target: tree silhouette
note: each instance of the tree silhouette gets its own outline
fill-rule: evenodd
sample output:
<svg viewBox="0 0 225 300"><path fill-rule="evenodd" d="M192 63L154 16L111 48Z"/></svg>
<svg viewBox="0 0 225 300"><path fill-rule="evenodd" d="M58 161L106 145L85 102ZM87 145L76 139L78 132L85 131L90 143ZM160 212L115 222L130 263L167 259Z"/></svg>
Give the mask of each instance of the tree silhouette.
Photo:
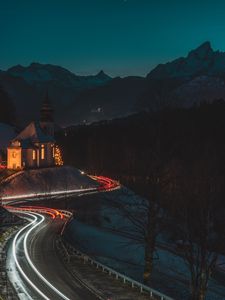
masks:
<svg viewBox="0 0 225 300"><path fill-rule="evenodd" d="M15 108L10 97L9 96L1 86L0 87L0 122L9 124L14 125L15 123Z"/></svg>

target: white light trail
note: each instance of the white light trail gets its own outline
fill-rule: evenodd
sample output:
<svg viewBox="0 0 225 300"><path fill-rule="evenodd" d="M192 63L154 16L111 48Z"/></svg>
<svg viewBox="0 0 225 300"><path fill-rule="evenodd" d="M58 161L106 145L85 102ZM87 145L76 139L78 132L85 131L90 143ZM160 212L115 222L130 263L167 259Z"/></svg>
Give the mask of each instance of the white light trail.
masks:
<svg viewBox="0 0 225 300"><path fill-rule="evenodd" d="M28 262L31 267L34 271L45 284L46 284L55 292L61 297L66 300L71 300L67 297L55 287L40 273L31 260L29 254L28 255L27 244L27 240L32 231L43 222L44 222L45 218L45 217L37 213L32 213L32 214L40 217L41 219L41 221L40 221L30 228L27 232L25 236L23 244L24 246L25 255Z"/></svg>
<svg viewBox="0 0 225 300"><path fill-rule="evenodd" d="M8 200L10 200L17 199L17 200L33 198L33 199L38 198L39 201L41 199L37 197L44 197L55 196L66 195L76 193L95 193L115 190L120 188L120 184L114 180L111 179L106 177L100 176L89 176L94 180L96 181L103 186L101 186L89 188L71 189L67 190L53 191L47 193L45 192L36 193L32 193L17 195L5 195L0 199L4 202Z"/></svg>
<svg viewBox="0 0 225 300"><path fill-rule="evenodd" d="M5 196L4 196L1 198L4 202L4 200L19 199L30 198L34 197L38 197L43 196L43 197L48 196L55 196L65 194L65 195L68 194L82 192L94 191L96 190L97 192L97 188L88 188L84 189L75 189L67 190L57 191L46 193L45 192L39 193L32 193L19 195Z"/></svg>
<svg viewBox="0 0 225 300"><path fill-rule="evenodd" d="M26 225L21 229L19 230L13 240L12 250L13 254L13 257L16 264L17 268L19 272L29 284L34 290L46 300L50 300L37 286L30 280L23 270L18 261L17 256L17 240L20 234L26 229L31 226L36 222L37 218L37 217L27 213L25 213L35 219L30 223ZM24 288L22 285L21 286L25 293L29 298L33 299L30 295Z"/></svg>
<svg viewBox="0 0 225 300"><path fill-rule="evenodd" d="M31 227L26 233L23 242L23 246L26 259L28 263L33 270L44 283L55 292L63 299L66 300L71 300L62 293L45 278L38 270L33 263L29 255L27 246L28 242L28 238L29 236L36 227L40 226L43 221L44 223L45 217L37 213L33 213L23 212L22 213L33 218L33 221L26 225L21 229L18 232L15 237L13 241L13 257L19 272L33 289L44 299L46 300L50 300L50 298L43 293L28 277L20 265L17 258L17 248L18 244L17 242L19 235L23 232L28 228ZM32 298L22 285L21 286L25 293L29 298L29 299L33 299ZM38 221L38 217L42 218L40 219L42 220ZM21 213L21 210L17 212Z"/></svg>
<svg viewBox="0 0 225 300"><path fill-rule="evenodd" d="M33 263L29 255L27 247L28 239L29 236L35 228L39 226L46 218L38 213L21 211L21 209L17 209L12 207L8 207L9 211L14 211L18 213L22 213L30 217L32 217L32 221L19 230L13 240L12 247L12 255L16 266L18 271L26 281L43 299L48 300L52 300L48 296L43 293L29 278L25 273L20 264L17 257L17 248L20 243L18 239L21 233L24 232L23 237L25 235L23 242L24 253L27 261L30 266L40 279L52 290L65 300L71 300L67 297L48 281L39 271ZM6 195L0 198L4 203L4 205L8 203L17 204L25 200L25 201L38 199L39 201L42 197L46 198L50 196L55 196L71 194L75 193L90 194L102 192L115 190L121 187L119 183L115 181L105 177L101 176L92 176L92 178L100 183L100 186L95 188L69 189L71 190L54 191L48 193L44 192L38 193L33 193L18 195ZM30 294L21 283L20 286L29 299L33 299ZM46 208L41 208L39 212L50 213L46 211ZM30 227L31 227L26 233L26 235L24 231ZM18 201L9 201L15 199ZM38 217L42 218L38 221Z"/></svg>

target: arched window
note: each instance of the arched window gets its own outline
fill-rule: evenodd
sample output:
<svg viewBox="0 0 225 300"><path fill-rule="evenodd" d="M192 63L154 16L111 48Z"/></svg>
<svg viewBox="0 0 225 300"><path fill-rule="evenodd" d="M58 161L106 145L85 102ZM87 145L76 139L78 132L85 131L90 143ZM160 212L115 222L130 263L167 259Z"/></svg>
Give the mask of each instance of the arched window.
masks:
<svg viewBox="0 0 225 300"><path fill-rule="evenodd" d="M53 144L52 149L53 159L55 156L55 148Z"/></svg>
<svg viewBox="0 0 225 300"><path fill-rule="evenodd" d="M45 159L45 151L43 143L41 146L41 158L42 160Z"/></svg>
<svg viewBox="0 0 225 300"><path fill-rule="evenodd" d="M37 151L33 150L32 155L33 160L37 159L36 158L36 152Z"/></svg>

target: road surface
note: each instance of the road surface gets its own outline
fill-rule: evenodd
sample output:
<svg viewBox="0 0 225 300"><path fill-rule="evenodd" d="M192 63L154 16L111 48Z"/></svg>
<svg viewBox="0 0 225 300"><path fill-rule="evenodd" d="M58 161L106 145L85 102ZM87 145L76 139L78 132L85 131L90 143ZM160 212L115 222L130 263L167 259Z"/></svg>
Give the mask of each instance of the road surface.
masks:
<svg viewBox="0 0 225 300"><path fill-rule="evenodd" d="M12 241L9 251L10 253L8 261L9 277L13 283L21 297L21 299L46 299L57 300L62 299L81 300L94 300L99 298L85 288L79 281L72 277L65 267L65 266L58 256L56 249L56 238L64 223L64 217L62 220L60 215L55 215L53 220L53 215L48 216L35 212L20 212L22 216L29 220L30 223L25 225L16 235Z"/></svg>
<svg viewBox="0 0 225 300"><path fill-rule="evenodd" d="M98 193L115 189L120 188L119 183L106 177L91 177L100 184L97 188L74 190L57 191L48 193L30 194L7 196L2 197L2 201L6 209L19 214L29 221L17 232L10 245L7 262L8 275L10 280L16 289L20 299L49 300L57 300L61 299L68 300L88 300L103 299L97 292L90 288L78 278L74 278L57 255L56 244L57 236L65 223L66 212L64 216L61 212L53 209L37 207L17 207L23 203L28 203L34 205L35 200L46 199L53 196L60 196L80 194Z"/></svg>
<svg viewBox="0 0 225 300"><path fill-rule="evenodd" d="M121 188L121 187L118 181L102 176L90 176L93 180L97 181L98 185L97 187L93 188L68 189L55 191L34 193L17 194L9 195L3 195L0 199L2 204L5 205L17 205L28 201L32 202L41 200L45 200L49 198L51 199L53 198L69 196L86 195L95 193L104 192L115 190Z"/></svg>

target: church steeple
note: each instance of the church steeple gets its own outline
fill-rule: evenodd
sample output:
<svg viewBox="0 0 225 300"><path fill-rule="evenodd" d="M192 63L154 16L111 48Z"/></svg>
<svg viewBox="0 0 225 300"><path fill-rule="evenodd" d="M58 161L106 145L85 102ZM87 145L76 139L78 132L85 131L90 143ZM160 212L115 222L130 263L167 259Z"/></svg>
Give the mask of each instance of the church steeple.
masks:
<svg viewBox="0 0 225 300"><path fill-rule="evenodd" d="M41 121L46 122L51 122L55 121L53 119L53 113L54 111L52 107L49 99L48 93L47 91L44 99L42 103L42 106L40 112L40 117Z"/></svg>
<svg viewBox="0 0 225 300"><path fill-rule="evenodd" d="M53 113L54 111L52 107L49 99L48 92L46 92L45 98L44 98L40 112L40 125L42 129L45 133L49 135L54 136L54 122Z"/></svg>

